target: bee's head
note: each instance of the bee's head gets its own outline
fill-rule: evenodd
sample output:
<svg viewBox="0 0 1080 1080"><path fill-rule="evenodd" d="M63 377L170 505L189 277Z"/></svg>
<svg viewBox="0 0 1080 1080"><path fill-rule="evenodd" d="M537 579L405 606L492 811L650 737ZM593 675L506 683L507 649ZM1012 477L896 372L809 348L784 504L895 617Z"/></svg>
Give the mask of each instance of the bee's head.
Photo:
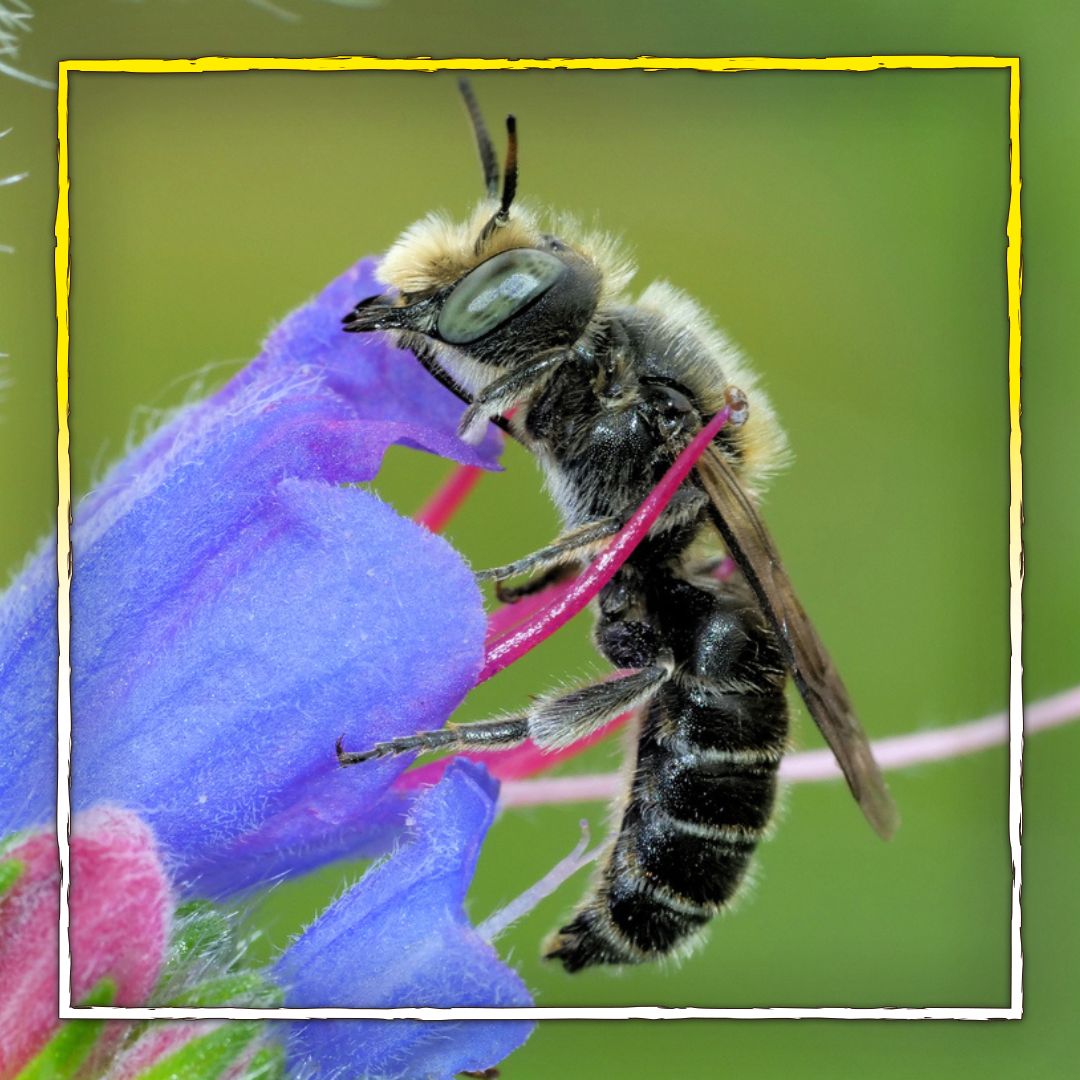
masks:
<svg viewBox="0 0 1080 1080"><path fill-rule="evenodd" d="M462 83L462 93L472 121L483 169L486 196L468 221L455 224L440 214L432 214L410 227L393 245L381 263L377 274L389 292L363 300L343 321L347 331L387 330L417 333L489 366L510 367L517 358L575 343L595 316L602 295L611 290L612 276L586 245L576 245L542 231L532 211L515 202L517 183L517 138L514 117L507 117L508 149L501 179L495 152L468 83ZM620 287L627 275L616 272Z"/></svg>

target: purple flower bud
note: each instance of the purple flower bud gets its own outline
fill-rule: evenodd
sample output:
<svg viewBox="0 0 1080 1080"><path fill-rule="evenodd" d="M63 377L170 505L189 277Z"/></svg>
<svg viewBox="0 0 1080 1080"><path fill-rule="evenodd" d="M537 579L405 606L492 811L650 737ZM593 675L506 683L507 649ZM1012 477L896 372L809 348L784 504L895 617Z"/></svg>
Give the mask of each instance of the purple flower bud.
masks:
<svg viewBox="0 0 1080 1080"><path fill-rule="evenodd" d="M408 837L392 857L368 872L291 945L274 969L274 977L285 989L287 1006L387 1008L407 1004L414 1007L530 1007L533 1001L518 976L502 964L493 948L471 925L462 907L485 833L494 816L498 786L479 765L459 760L450 766L439 785L425 790L414 802L407 825ZM311 1063L331 1074L347 1065L346 1074L386 1078L451 1077L464 1070L481 1070L497 1063L525 1040L534 1026L528 1021L422 1021L344 1020L308 1022L291 1026L288 1044L292 1064Z"/></svg>

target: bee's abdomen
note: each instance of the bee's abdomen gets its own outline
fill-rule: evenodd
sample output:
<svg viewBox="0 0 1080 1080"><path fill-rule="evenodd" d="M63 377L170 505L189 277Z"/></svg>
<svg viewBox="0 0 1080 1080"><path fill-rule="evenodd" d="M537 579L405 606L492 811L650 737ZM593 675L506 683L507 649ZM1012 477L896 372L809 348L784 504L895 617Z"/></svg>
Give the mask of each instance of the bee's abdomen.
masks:
<svg viewBox="0 0 1080 1080"><path fill-rule="evenodd" d="M596 964L628 964L650 960L678 949L734 898L744 880L754 850L770 820L776 798L776 774L787 737L787 711L781 683L761 685L735 693L711 694L708 705L702 705L700 692L675 680L653 700L641 728L634 779L619 830L591 897L550 943L547 956L559 959L570 972Z"/></svg>

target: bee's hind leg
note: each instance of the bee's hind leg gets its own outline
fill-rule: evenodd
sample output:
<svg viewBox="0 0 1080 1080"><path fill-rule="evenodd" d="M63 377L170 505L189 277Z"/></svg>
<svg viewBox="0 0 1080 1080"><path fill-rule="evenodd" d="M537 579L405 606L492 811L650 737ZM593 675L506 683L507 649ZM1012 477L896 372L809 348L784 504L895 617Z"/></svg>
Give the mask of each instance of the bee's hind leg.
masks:
<svg viewBox="0 0 1080 1080"><path fill-rule="evenodd" d="M593 733L620 715L650 700L671 677L674 670L674 663L670 653L663 653L649 666L568 692L541 698L529 712L529 736L541 749L552 750L569 746Z"/></svg>
<svg viewBox="0 0 1080 1080"><path fill-rule="evenodd" d="M666 653L650 666L572 691L543 698L523 714L465 725L448 724L445 728L392 739L361 752L345 751L339 739L336 749L339 763L344 766L412 751L443 750L453 752L508 749L530 739L543 749L550 750L570 745L597 730L621 714L651 698L670 677L673 670L672 658Z"/></svg>

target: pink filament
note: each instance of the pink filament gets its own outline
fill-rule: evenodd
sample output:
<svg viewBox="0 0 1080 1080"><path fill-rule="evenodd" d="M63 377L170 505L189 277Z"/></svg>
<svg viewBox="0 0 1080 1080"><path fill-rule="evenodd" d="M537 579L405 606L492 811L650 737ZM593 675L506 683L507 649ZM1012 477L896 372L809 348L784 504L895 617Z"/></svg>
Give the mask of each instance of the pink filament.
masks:
<svg viewBox="0 0 1080 1080"><path fill-rule="evenodd" d="M479 467L459 464L450 474L448 478L414 516L416 522L437 533L442 531L461 507L485 471ZM516 406L507 411L506 419L511 419L516 411Z"/></svg>
<svg viewBox="0 0 1080 1080"><path fill-rule="evenodd" d="M485 471L475 466L462 465L455 468L444 483L414 516L414 520L436 534L443 530L462 505Z"/></svg>
<svg viewBox="0 0 1080 1080"><path fill-rule="evenodd" d="M734 574L737 568L734 560L729 557L725 557L718 565L713 572L713 576L722 581L729 580Z"/></svg>
<svg viewBox="0 0 1080 1080"><path fill-rule="evenodd" d="M731 416L726 406L716 414L683 451L626 524L588 568L551 603L526 620L521 626L500 636L489 644L485 664L477 679L477 683L485 681L529 652L581 611L611 579L652 527L707 447Z"/></svg>
<svg viewBox="0 0 1080 1080"><path fill-rule="evenodd" d="M713 438L731 418L726 406L695 436L622 529L584 573L571 583L552 586L540 593L496 610L489 618L485 664L476 681L483 682L529 652L582 610L615 574L657 520ZM482 762L495 778L515 780L550 768L590 747L627 721L631 713L625 713L571 746L548 752L528 741L512 749L456 755ZM483 470L470 466L459 466L414 518L434 532L445 527L477 482ZM394 784L398 791L438 782L451 758L445 758L404 773ZM729 576L728 560L717 569L718 576Z"/></svg>
<svg viewBox="0 0 1080 1080"><path fill-rule="evenodd" d="M522 598L516 602L499 607L488 616L486 644L489 647L510 629L518 626L535 613L547 607L563 595L570 587L570 583L563 582L552 585L539 592Z"/></svg>

